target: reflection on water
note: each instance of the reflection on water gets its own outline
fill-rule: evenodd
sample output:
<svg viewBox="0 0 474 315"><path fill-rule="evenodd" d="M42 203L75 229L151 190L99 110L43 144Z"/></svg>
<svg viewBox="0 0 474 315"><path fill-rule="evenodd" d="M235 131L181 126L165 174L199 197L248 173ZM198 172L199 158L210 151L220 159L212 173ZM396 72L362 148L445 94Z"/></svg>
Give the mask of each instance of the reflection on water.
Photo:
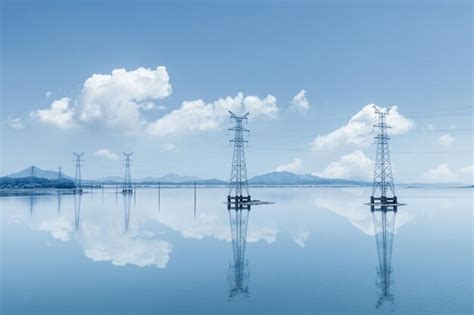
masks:
<svg viewBox="0 0 474 315"><path fill-rule="evenodd" d="M82 194L74 194L74 221L75 231L78 232L80 227L80 220L81 206Z"/></svg>
<svg viewBox="0 0 474 315"><path fill-rule="evenodd" d="M235 204L228 207L229 220L232 240L233 260L229 265L229 274L228 278L229 282L229 300L230 300L237 296L244 297L249 297L249 290L248 283L250 275L248 267L248 262L245 258L246 241L248 224L250 209L250 205L243 205Z"/></svg>
<svg viewBox="0 0 474 315"><path fill-rule="evenodd" d="M129 230L130 215L131 203L131 195L127 193L124 193L123 195L123 199L124 219L124 226L125 232L128 232ZM136 195L136 194L137 193L133 194Z"/></svg>
<svg viewBox="0 0 474 315"><path fill-rule="evenodd" d="M61 211L61 194L58 190L57 195L57 214L60 215Z"/></svg>
<svg viewBox="0 0 474 315"><path fill-rule="evenodd" d="M112 314L137 313L195 313L210 314L241 313L298 314L444 314L472 314L472 221L465 219L471 215L471 190L401 190L408 205L397 213L390 211L369 211L363 204L367 198L357 190L310 188L306 189L260 188L257 195L263 199L277 201L272 205L251 208L252 217L249 221L250 208L226 209L219 197L225 190L198 188L199 209L193 208L196 204L191 187L182 189L161 188L161 193L154 188L139 188L136 196L123 195L112 187L94 191L93 196L65 194L15 196L0 199L2 244L0 251L2 257L0 313L49 313L64 314L73 309L80 313L88 313L92 309ZM92 282L100 294L91 294L89 289ZM392 258L394 235L398 229L395 252ZM28 249L19 254L18 248ZM158 211L161 202L164 211ZM20 285L28 289L21 292Z"/></svg>
<svg viewBox="0 0 474 315"><path fill-rule="evenodd" d="M393 307L395 306L394 296L392 292L392 264L391 266L394 235L395 227L396 209L385 207L374 209L372 212L377 250L378 257L377 278L377 285L379 292L379 296L376 307L381 308L386 302Z"/></svg>

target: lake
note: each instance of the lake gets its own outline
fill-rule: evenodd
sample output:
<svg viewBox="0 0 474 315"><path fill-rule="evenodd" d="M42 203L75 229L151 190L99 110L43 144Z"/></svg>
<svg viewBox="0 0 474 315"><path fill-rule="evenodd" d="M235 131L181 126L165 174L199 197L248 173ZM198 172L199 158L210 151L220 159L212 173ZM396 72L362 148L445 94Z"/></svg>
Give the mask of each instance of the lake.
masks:
<svg viewBox="0 0 474 315"><path fill-rule="evenodd" d="M399 188L397 193L400 202L407 203L396 212L371 212L366 203L371 192L368 188L251 188L251 197L275 204L253 206L248 210L228 210L225 204L227 190L223 188L197 188L195 204L193 188L162 188L159 194L157 188L140 188L133 197L116 194L114 189L98 190L80 195L57 195L1 197L1 314L51 314L397 314L473 314L473 236L472 189Z"/></svg>

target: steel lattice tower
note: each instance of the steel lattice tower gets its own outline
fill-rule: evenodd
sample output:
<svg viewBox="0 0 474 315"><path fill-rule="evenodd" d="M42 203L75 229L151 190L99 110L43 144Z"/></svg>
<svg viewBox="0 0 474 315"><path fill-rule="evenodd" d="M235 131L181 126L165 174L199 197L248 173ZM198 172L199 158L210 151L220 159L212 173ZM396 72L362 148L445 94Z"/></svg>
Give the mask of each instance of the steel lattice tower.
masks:
<svg viewBox="0 0 474 315"><path fill-rule="evenodd" d="M390 140L387 133L387 129L390 128L386 123L386 116L389 114L390 110L384 110L374 106L373 108L378 116L377 119L377 123L373 126L377 128L377 135L375 136L376 144L376 154L371 203L373 203L377 200L383 204L390 203L397 203L397 198L395 194L389 147L388 141ZM392 193L392 197L387 197L388 190ZM380 197L376 197L377 191L380 193Z"/></svg>
<svg viewBox="0 0 474 315"><path fill-rule="evenodd" d="M227 130L234 131L234 139L230 140L234 147L233 150L233 157L229 188L228 202L235 202L250 201L250 198L248 185L246 163L244 146L248 141L244 139L244 133L250 130L243 128L243 121L247 121L249 113L239 117L229 110L231 117L229 117L235 121L235 126Z"/></svg>
<svg viewBox="0 0 474 315"><path fill-rule="evenodd" d="M125 193L133 193L133 191L131 179L131 170L130 172L131 164L131 158L130 158L133 154L133 152L126 154L128 153L123 152L125 165L125 171L124 180L122 192Z"/></svg>
<svg viewBox="0 0 474 315"><path fill-rule="evenodd" d="M75 179L74 184L75 182L75 187L74 192L78 193L82 193L83 189L82 188L82 182L81 171L82 161L83 163L82 157L84 154L85 153L80 153L80 154L73 152L73 154L75 158L74 162L75 164Z"/></svg>

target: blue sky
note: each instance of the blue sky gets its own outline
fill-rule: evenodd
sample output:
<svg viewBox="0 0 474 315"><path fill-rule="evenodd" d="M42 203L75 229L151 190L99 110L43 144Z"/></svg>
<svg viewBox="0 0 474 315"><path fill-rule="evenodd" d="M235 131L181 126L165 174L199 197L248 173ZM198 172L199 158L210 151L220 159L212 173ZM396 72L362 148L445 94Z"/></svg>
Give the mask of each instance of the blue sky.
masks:
<svg viewBox="0 0 474 315"><path fill-rule="evenodd" d="M121 151L135 151L132 177L160 176L169 173L226 179L230 171L232 153L228 143L226 109L251 108L250 133L247 157L249 175L253 176L277 169L345 178L370 178L374 147L365 129L361 133L358 127L370 126L371 115L364 107L372 102L382 107L397 106L391 147L396 181L472 181L472 6L470 2L352 2L232 2L226 3L187 1L173 2L127 1L116 2L2 1L1 137L2 141L1 176L33 164L41 168L54 169L61 164L66 173L73 174L72 151L85 152L84 178L123 174ZM349 120L358 113L350 125Z"/></svg>

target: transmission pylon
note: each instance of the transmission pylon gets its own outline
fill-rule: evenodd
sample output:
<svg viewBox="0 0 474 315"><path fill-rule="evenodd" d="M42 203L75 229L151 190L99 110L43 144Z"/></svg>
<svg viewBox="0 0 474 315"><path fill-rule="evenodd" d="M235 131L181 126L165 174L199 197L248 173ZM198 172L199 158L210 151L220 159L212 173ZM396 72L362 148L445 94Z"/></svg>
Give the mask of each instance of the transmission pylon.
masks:
<svg viewBox="0 0 474 315"><path fill-rule="evenodd" d="M377 115L377 123L373 126L377 128L377 133L375 137L376 147L376 155L374 173L372 193L371 200L371 204L375 204L376 201L380 201L380 204L397 204L397 198L395 194L389 147L389 141L390 139L387 133L387 129L392 128L386 124L386 118L390 111L390 109L386 110L373 106L374 110ZM386 195L390 192L392 197ZM379 196L375 196L378 192Z"/></svg>
<svg viewBox="0 0 474 315"><path fill-rule="evenodd" d="M74 193L77 193L82 194L83 191L82 186L81 168L83 160L82 159L82 155L83 157L84 153L80 153L80 154L73 152L74 157L75 157L74 161L75 165L75 179L74 183L75 183Z"/></svg>
<svg viewBox="0 0 474 315"><path fill-rule="evenodd" d="M36 181L35 170L35 166L32 165L30 169L30 176L31 186L33 189L36 188Z"/></svg>
<svg viewBox="0 0 474 315"><path fill-rule="evenodd" d="M376 307L381 308L385 302L388 302L394 306L394 296L392 292L392 285L393 281L392 272L392 256L396 213L398 213L391 208L383 207L376 211L372 212L377 251L378 258L377 277L376 285L379 290L378 299Z"/></svg>
<svg viewBox="0 0 474 315"><path fill-rule="evenodd" d="M229 110L231 120L235 122L235 126L227 130L234 131L234 138L229 141L233 144L233 154L232 167L230 179L228 199L228 203L237 202L250 202L251 198L249 194L245 154L244 145L248 142L244 137L244 133L250 130L243 128L243 122L247 121L249 113L239 117Z"/></svg>
<svg viewBox="0 0 474 315"><path fill-rule="evenodd" d="M62 180L63 175L62 174L62 167L60 166L58 166L58 172L57 179L58 181Z"/></svg>
<svg viewBox="0 0 474 315"><path fill-rule="evenodd" d="M125 165L124 163L125 168L124 183L123 181L122 193L133 193L133 189L131 179L131 170L130 172L131 164L131 158L130 158L133 154L133 152L129 153L127 153L123 152Z"/></svg>
<svg viewBox="0 0 474 315"><path fill-rule="evenodd" d="M233 252L233 262L230 263L229 268L228 280L229 282L229 300L230 300L237 296L245 297L249 297L249 288L248 284L250 276L248 265L248 262L245 258L247 232L250 209L250 205L235 204L230 208L228 208Z"/></svg>

